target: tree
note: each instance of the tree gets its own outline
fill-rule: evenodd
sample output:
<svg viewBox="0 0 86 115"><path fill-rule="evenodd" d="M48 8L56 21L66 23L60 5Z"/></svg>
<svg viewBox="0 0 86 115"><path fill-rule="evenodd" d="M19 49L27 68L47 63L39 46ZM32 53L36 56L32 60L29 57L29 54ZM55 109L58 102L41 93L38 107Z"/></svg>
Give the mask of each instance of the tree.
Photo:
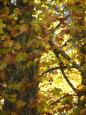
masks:
<svg viewBox="0 0 86 115"><path fill-rule="evenodd" d="M60 2L59 0L54 1L52 0L42 0L44 1L38 0L16 0L15 4L12 1L8 0L3 1L1 0L0 14L0 60L1 58L0 65L0 70L1 72L0 77L1 93L0 91L1 98L4 98L5 100L3 108L3 111L11 112L11 114L16 113L16 114L27 115L37 115L39 114L37 110L37 103L38 86L40 77L44 75L44 74L53 70L58 69L60 70L64 78L67 82L74 92L74 96L69 94L65 95L51 104L52 105L54 106L55 104L59 103L59 101L66 98L67 97L72 97L72 102L73 100L75 95L78 99L79 100L75 103L66 103L64 107L60 108L64 111L67 106L67 112L68 111L74 107L78 108L78 109L81 113L85 112L86 88L86 82L85 57L86 59L85 52L86 48L85 47L85 36L86 38L85 21L85 0L78 0L80 1L75 0L65 1L65 0ZM46 53L50 51L53 52L55 55L58 61L55 63L59 66L52 68L50 68L44 72L40 75L39 68L40 59L43 53ZM81 73L82 78L82 82L80 86L77 88L72 84L67 75L69 70L72 71L72 69L74 69ZM71 51L71 54L68 53ZM72 115L75 112L73 111ZM82 97L84 97L83 101Z"/></svg>
<svg viewBox="0 0 86 115"><path fill-rule="evenodd" d="M33 12L34 5L34 1L20 1L22 0L16 1L16 5L7 0L5 1L1 1L3 5L3 6L1 9L0 28L1 26L0 33L0 48L1 46L0 53L1 55L0 70L2 74L1 75L1 79L0 77L2 87L1 94L2 98L6 99L5 100L3 108L4 111L12 112L16 111L16 113L20 114L20 113L25 115L26 114L35 115L37 114L36 105L37 89L38 82L36 79L37 76L38 78L38 69L40 54L42 46L41 45L41 41L37 39L36 43L35 41L36 37L39 33L34 31L34 27L31 27L35 24L32 24L34 20L34 17L32 16ZM6 87L4 87L4 82L6 85Z"/></svg>

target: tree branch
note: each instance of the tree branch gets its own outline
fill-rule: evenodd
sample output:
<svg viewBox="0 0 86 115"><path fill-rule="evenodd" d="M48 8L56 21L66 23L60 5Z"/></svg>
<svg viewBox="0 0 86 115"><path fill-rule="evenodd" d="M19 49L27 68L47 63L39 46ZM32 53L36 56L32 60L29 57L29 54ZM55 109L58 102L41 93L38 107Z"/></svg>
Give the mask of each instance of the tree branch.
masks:
<svg viewBox="0 0 86 115"><path fill-rule="evenodd" d="M48 69L41 74L42 77L44 74L45 74L55 70L60 69L60 67L56 66L57 67L53 67ZM66 69L68 67L72 68L72 66L65 66L64 64L63 69Z"/></svg>
<svg viewBox="0 0 86 115"><path fill-rule="evenodd" d="M77 95L77 90L76 89L70 81L66 75L63 68L63 63L60 58L58 54L58 57L60 61L60 69L63 75L63 76L69 85L73 90Z"/></svg>
<svg viewBox="0 0 86 115"><path fill-rule="evenodd" d="M66 75L63 69L62 68L60 69L63 75L63 76L69 85L73 90L77 95L77 90L76 89L70 81Z"/></svg>
<svg viewBox="0 0 86 115"><path fill-rule="evenodd" d="M60 54L70 62L72 63L73 67L79 69L79 67L67 54L63 51L59 49L57 49L56 46L53 50L53 51L57 58L58 60L59 58L60 62L59 66L61 71L63 75L63 76L69 85L77 95L77 90L76 89L70 81L66 75L64 71L63 66L64 65L59 56L59 54ZM51 47L54 47L53 41L50 41L49 43Z"/></svg>
<svg viewBox="0 0 86 115"><path fill-rule="evenodd" d="M44 74L45 74L55 70L60 69L60 67L56 66L57 67L53 67L48 69L41 74L42 77ZM67 68L67 66L64 66L64 68Z"/></svg>
<svg viewBox="0 0 86 115"><path fill-rule="evenodd" d="M63 99L66 97L71 96L78 96L74 94L68 95L70 94L66 95L65 95L51 104L51 106L52 106L58 103Z"/></svg>
<svg viewBox="0 0 86 115"><path fill-rule="evenodd" d="M72 39L68 39L62 46L62 48L68 45L66 44L71 41L72 41Z"/></svg>
<svg viewBox="0 0 86 115"><path fill-rule="evenodd" d="M78 66L74 60L73 62L73 59L69 57L66 53L59 48L55 47L55 46L52 40L51 41L50 39L49 44L53 50L54 54L55 54L57 58L59 53L60 54L65 58L72 64L74 68L79 69L77 70L81 71L79 65ZM53 48L54 48L55 49L53 49Z"/></svg>

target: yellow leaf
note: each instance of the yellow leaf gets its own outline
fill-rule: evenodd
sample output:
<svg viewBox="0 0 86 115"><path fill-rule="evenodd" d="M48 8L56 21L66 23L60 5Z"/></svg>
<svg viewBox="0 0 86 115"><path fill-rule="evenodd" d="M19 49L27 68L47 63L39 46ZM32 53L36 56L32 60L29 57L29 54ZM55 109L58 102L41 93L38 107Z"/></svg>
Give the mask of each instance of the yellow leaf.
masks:
<svg viewBox="0 0 86 115"><path fill-rule="evenodd" d="M9 7L4 7L2 13L6 16L8 16L10 12L10 11Z"/></svg>
<svg viewBox="0 0 86 115"><path fill-rule="evenodd" d="M2 35L0 39L4 41L4 40L9 39L10 39L10 36L8 35Z"/></svg>
<svg viewBox="0 0 86 115"><path fill-rule="evenodd" d="M79 91L86 91L86 86L85 85L81 85L77 88L78 90Z"/></svg>
<svg viewBox="0 0 86 115"><path fill-rule="evenodd" d="M3 43L3 44L5 47L9 47L13 46L13 41L12 40L8 40Z"/></svg>
<svg viewBox="0 0 86 115"><path fill-rule="evenodd" d="M86 100L85 99L85 96L81 96L80 99L82 101Z"/></svg>
<svg viewBox="0 0 86 115"><path fill-rule="evenodd" d="M36 21L32 21L32 24L31 22L33 30L38 33L38 32L41 33L41 29L39 23Z"/></svg>
<svg viewBox="0 0 86 115"><path fill-rule="evenodd" d="M17 43L16 43L14 47L15 50L20 50L21 48L21 44Z"/></svg>

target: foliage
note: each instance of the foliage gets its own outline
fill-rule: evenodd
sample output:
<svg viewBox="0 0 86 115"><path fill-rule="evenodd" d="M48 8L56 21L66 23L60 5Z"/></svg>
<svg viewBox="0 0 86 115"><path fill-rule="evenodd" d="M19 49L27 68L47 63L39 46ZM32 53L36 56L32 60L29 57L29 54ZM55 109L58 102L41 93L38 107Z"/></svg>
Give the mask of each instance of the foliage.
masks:
<svg viewBox="0 0 86 115"><path fill-rule="evenodd" d="M86 52L85 54L86 48L85 44L86 30L86 19L85 15L86 5L86 1L84 0L54 0L16 0L15 4L9 0L0 0L0 5L1 3L0 10L0 100L4 99L4 104L0 103L2 114L8 114L10 112L15 115L22 113L25 115L35 115L39 113L44 115L51 114L51 115L58 114L79 115L79 114L83 115L86 114L86 69L85 71L86 66L85 62L86 56Z"/></svg>

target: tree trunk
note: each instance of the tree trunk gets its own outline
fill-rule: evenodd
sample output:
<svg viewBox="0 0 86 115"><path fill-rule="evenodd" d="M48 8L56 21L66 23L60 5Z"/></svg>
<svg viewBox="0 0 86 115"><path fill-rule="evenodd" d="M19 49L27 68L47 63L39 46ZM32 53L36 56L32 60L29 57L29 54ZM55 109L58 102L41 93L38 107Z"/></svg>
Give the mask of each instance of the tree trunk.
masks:
<svg viewBox="0 0 86 115"><path fill-rule="evenodd" d="M34 56L34 59L32 59L28 60L28 64L30 62L34 63L31 65L23 71L19 68L24 64L28 65L27 64L27 62L21 62L17 64L12 64L7 66L6 71L7 84L9 85L9 83L12 84L14 83L19 84L21 81L21 83L25 83L24 86L25 88L23 93L22 88L21 91L14 90L10 88L7 89L7 93L10 95L15 94L17 95L17 100L21 100L25 102L26 103L25 106L18 111L19 115L38 115L37 108L37 100L38 86L39 82L35 79L38 77L38 72L39 64L38 60L36 63L35 58ZM5 102L3 109L3 110L8 111L13 111L17 112L17 110L16 105L10 102L9 99L6 99ZM18 41L16 37L16 42L20 43L22 47L27 43L27 38L28 40L30 34L31 34L30 32L28 36L27 34L29 33L23 33L22 35L18 36ZM27 5L28 4L23 4L22 0L16 0L16 4L15 7L18 7L23 9L23 5L25 8ZM30 4L30 17L24 17L24 19L26 18L30 18L29 21L33 20L32 19L32 13L33 7L31 5L33 4ZM32 50L35 50L33 49L29 48L25 50L28 50L24 52L27 52L28 54L32 52ZM25 20L28 21L28 19ZM27 21L26 23L28 23ZM29 8L29 5L28 6Z"/></svg>

